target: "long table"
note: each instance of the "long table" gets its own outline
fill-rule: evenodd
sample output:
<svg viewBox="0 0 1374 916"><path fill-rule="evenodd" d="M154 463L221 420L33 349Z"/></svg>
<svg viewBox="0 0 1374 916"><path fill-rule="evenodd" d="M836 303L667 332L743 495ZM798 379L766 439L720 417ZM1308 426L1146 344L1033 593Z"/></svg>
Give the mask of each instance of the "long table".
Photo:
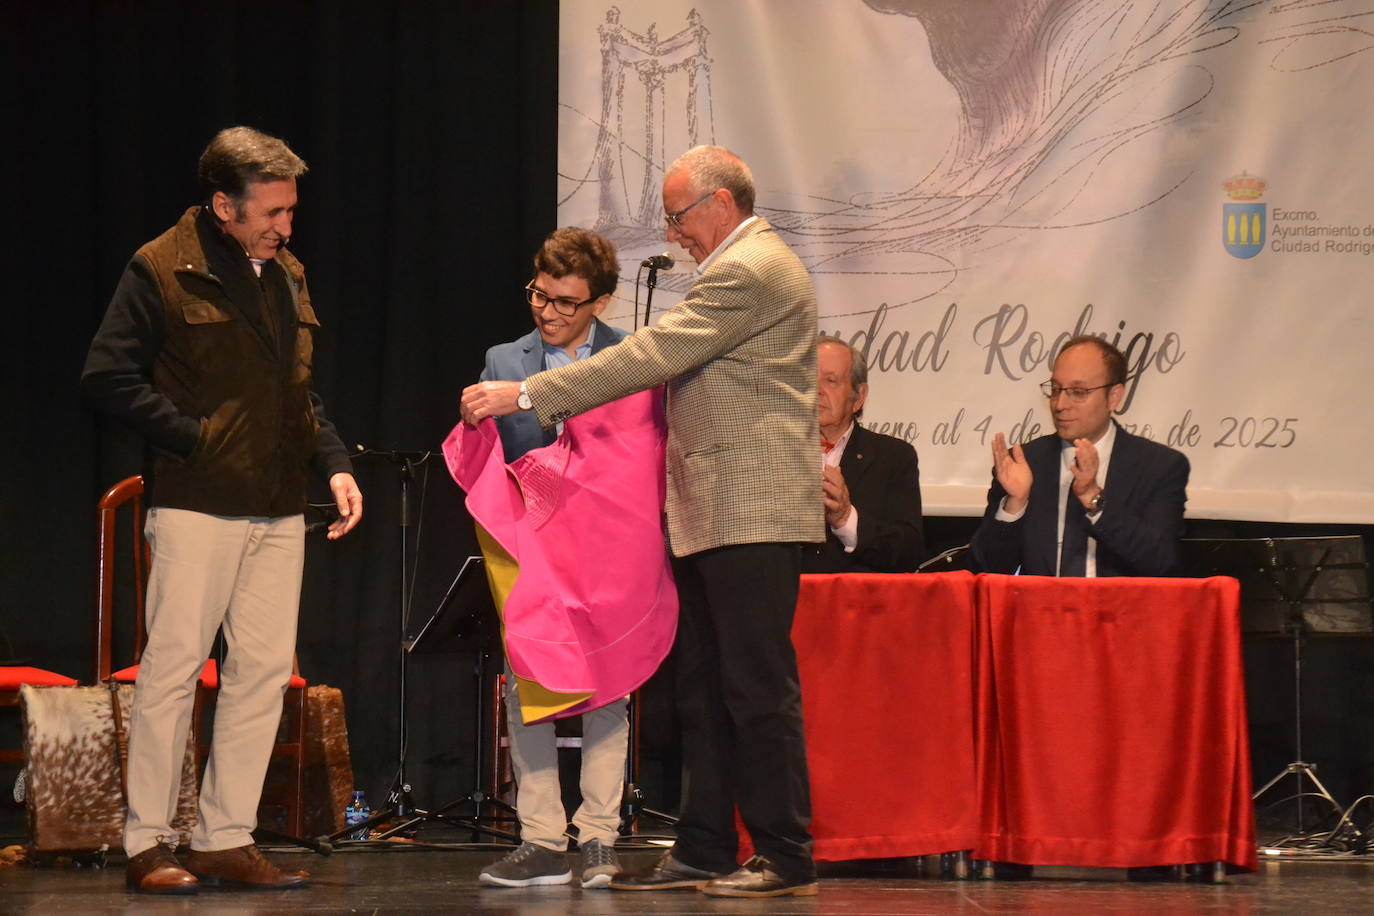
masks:
<svg viewBox="0 0 1374 916"><path fill-rule="evenodd" d="M1238 586L1233 579L1064 579L946 574L804 576L793 632L802 684L817 858L828 860L916 855L971 849L976 858L1032 864L1127 866L1219 861L1253 870L1256 856L1240 646Z"/></svg>
<svg viewBox="0 0 1374 916"><path fill-rule="evenodd" d="M865 574L803 576L793 635L799 663L811 785L815 857L828 860L906 856L973 848L977 832L973 706L975 630L974 577L967 572L920 576Z"/></svg>

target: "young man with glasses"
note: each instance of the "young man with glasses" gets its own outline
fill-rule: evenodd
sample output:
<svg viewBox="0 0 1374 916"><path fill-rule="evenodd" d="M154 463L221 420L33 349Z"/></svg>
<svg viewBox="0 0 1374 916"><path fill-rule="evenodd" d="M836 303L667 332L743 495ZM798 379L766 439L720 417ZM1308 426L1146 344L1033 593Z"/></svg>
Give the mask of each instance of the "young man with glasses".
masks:
<svg viewBox="0 0 1374 916"><path fill-rule="evenodd" d="M513 341L495 346L488 350L481 380L522 382L530 376L545 369L563 366L600 351L620 341L626 333L604 323L598 318L609 304L618 281L619 267L614 246L597 233L577 227L563 227L550 234L534 257L535 276L524 288L524 296L536 329ZM553 443L560 427L541 428L534 413L523 411L496 419L506 461L512 462L531 449Z"/></svg>
<svg viewBox="0 0 1374 916"><path fill-rule="evenodd" d="M992 443L994 470L985 515L971 543L975 563L982 571L1054 576L1165 576L1177 574L1189 467L1188 459L1176 450L1126 432L1111 417L1125 395L1126 363L1119 349L1097 337L1086 335L1068 339L1055 360L1052 377L1040 387L1047 396L1056 432L1008 450L1004 435L998 432Z"/></svg>
<svg viewBox="0 0 1374 916"><path fill-rule="evenodd" d="M571 226L551 233L534 257L535 276L523 291L536 329L513 341L490 348L481 379L521 382L539 371L569 364L618 343L626 334L599 321L618 283L619 267L614 247L599 234ZM510 887L569 883L572 873L567 861L566 813L562 801L554 724L549 720L530 725L524 724L516 678L507 666L504 692L511 758L518 786L517 815L521 824L521 847L483 869L478 879L485 884ZM581 805L574 816L581 852L581 887L605 887L619 867L613 848L618 832L627 744L626 698L582 714ZM559 428L542 429L532 412L523 411L496 419L507 464L533 449L553 443Z"/></svg>

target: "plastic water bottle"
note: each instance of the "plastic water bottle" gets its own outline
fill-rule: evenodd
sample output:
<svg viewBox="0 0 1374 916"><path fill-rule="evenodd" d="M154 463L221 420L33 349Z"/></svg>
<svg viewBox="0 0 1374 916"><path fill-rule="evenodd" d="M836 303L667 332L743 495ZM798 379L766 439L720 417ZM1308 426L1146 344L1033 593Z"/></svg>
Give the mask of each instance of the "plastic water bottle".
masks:
<svg viewBox="0 0 1374 916"><path fill-rule="evenodd" d="M345 809L345 825L351 827L368 819L371 815L371 810L362 790L355 789L350 802ZM368 840L368 827L349 832L345 838L353 840Z"/></svg>

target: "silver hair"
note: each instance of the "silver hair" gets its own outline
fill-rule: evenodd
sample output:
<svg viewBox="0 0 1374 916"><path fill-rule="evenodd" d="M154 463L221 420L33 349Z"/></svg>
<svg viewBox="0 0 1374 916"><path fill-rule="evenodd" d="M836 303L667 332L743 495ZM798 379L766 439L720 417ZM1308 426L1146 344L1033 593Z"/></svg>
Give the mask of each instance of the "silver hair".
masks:
<svg viewBox="0 0 1374 916"><path fill-rule="evenodd" d="M742 216L749 216L753 214L755 200L755 187L753 177L746 163L738 156L726 148L718 146L700 145L685 152L671 163L665 173L665 177L679 171L686 171L689 176L689 191L696 196L701 196L721 188L729 190Z"/></svg>
<svg viewBox="0 0 1374 916"><path fill-rule="evenodd" d="M851 357L850 382L855 397L857 397L860 386L868 382L868 369L866 360L861 352L850 343L836 336L820 334L817 341L818 345L827 344L836 345L847 349Z"/></svg>

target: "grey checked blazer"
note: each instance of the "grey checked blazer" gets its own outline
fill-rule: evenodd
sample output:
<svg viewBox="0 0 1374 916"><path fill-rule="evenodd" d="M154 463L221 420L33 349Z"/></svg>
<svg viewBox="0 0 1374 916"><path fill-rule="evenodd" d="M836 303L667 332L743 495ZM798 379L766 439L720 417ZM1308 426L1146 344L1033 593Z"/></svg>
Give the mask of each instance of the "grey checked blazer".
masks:
<svg viewBox="0 0 1374 916"><path fill-rule="evenodd" d="M725 545L764 542L820 542L825 537L816 408L816 299L807 269L761 217L744 228L698 278L686 298L651 327L643 328L610 349L567 366L532 375L526 384L541 425L548 426L596 406L661 383L668 382L667 513L669 542L674 555L684 556Z"/></svg>

